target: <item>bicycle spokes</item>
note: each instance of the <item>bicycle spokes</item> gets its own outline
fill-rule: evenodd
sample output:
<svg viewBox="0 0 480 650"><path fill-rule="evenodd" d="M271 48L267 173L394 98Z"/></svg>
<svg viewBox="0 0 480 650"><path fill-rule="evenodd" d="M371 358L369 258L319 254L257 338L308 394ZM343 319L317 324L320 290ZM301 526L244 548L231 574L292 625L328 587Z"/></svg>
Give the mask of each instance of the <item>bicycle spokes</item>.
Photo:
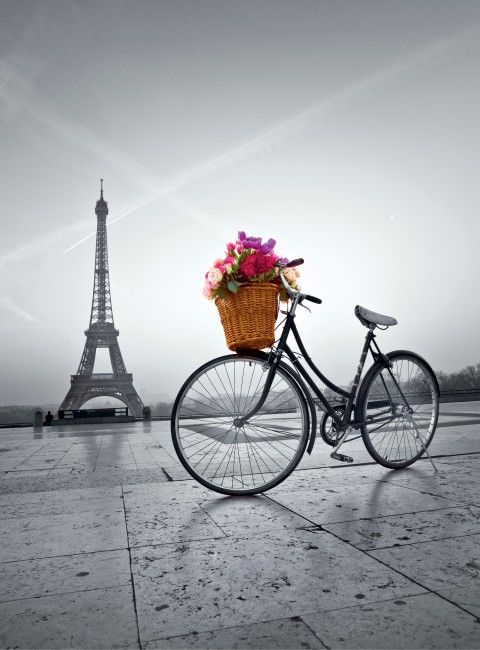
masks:
<svg viewBox="0 0 480 650"><path fill-rule="evenodd" d="M426 452L436 427L438 416L438 396L434 378L429 368L417 356L407 353L399 354L392 361L391 368L383 366L373 375L364 396L363 413L364 422L363 435L368 450L377 461L389 467L407 466Z"/></svg>
<svg viewBox="0 0 480 650"><path fill-rule="evenodd" d="M175 439L183 462L192 473L210 487L233 493L265 490L277 483L294 468L303 452L308 434L308 415L303 397L289 375L279 368L275 374L270 391L258 411L245 422L242 417L256 409L268 375L262 360L237 357L228 357L208 364L193 376L184 389L176 409L175 420Z"/></svg>

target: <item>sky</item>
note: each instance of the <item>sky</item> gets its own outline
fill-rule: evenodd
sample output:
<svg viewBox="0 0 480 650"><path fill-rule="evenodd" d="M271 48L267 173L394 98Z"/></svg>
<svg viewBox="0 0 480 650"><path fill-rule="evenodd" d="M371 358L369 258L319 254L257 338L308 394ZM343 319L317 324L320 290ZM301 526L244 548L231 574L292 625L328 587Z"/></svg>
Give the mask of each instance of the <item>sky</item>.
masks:
<svg viewBox="0 0 480 650"><path fill-rule="evenodd" d="M339 0L0 0L0 404L61 403L80 360L89 320L92 294L96 219L94 211L101 177L109 207L108 238L113 311L122 353L140 396L148 403L160 395L174 397L186 377L203 362L227 352L216 307L201 294L204 273L239 231L277 240L277 252L289 257L303 257L301 288L322 298L324 303L300 314L297 322L313 358L332 380L345 385L354 376L365 331L352 313L356 304L397 317L399 325L377 336L382 350L411 349L425 357L436 370L451 371L480 361L479 241L480 169L480 5L477 0ZM100 353L95 371L109 371L106 356Z"/></svg>

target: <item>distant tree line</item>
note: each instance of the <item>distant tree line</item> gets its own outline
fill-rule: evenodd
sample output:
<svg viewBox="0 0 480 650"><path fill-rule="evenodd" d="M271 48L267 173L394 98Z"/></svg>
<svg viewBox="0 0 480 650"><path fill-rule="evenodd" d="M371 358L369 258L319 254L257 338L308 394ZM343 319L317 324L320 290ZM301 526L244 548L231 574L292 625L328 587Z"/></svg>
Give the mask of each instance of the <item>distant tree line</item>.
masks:
<svg viewBox="0 0 480 650"><path fill-rule="evenodd" d="M40 409L44 415L50 409L52 413L56 413L58 405L50 405L52 404L44 406L17 405L3 406L0 407L0 424L33 424L34 412L38 409Z"/></svg>
<svg viewBox="0 0 480 650"><path fill-rule="evenodd" d="M435 371L440 385L441 392L455 390L469 390L480 389L480 361L475 365L470 365L458 371L450 373L442 371Z"/></svg>

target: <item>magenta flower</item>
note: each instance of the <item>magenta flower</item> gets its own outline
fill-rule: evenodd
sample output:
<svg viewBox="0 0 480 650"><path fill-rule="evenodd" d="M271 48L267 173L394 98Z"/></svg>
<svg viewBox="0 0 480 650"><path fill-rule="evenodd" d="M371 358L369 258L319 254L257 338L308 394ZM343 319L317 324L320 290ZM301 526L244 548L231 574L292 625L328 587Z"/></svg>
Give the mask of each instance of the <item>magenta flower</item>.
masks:
<svg viewBox="0 0 480 650"><path fill-rule="evenodd" d="M249 279L253 277L267 273L272 269L275 263L275 259L274 256L268 255L263 255L260 251L256 251L249 255L242 263L240 268L242 273Z"/></svg>

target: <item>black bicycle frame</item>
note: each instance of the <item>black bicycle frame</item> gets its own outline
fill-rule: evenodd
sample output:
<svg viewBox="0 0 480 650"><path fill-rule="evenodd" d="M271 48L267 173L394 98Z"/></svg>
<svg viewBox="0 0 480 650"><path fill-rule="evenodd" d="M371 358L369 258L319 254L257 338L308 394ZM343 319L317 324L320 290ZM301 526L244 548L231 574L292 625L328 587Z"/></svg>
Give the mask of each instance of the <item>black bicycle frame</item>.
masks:
<svg viewBox="0 0 480 650"><path fill-rule="evenodd" d="M390 361L380 350L376 342L373 330L375 326L370 327L366 336L356 374L350 391L346 391L329 380L316 366L308 354L294 321L296 308L299 303L299 297L295 297L291 308L286 315L285 324L277 347L272 349L268 357L267 362L270 367L262 393L256 405L245 415L237 419L237 426L241 426L261 409L272 386L277 366L282 357L283 353L286 353L298 375L303 378L321 403L328 414L336 424L339 431L344 431L350 426L356 429L360 428L365 422L352 423L351 417L355 404L358 388L369 350L374 360L381 358L390 367ZM327 399L309 373L302 365L298 356L287 344L287 339L291 331L300 350L301 355L315 375L331 390L342 398L347 403L341 405L343 410L343 417L338 414Z"/></svg>

